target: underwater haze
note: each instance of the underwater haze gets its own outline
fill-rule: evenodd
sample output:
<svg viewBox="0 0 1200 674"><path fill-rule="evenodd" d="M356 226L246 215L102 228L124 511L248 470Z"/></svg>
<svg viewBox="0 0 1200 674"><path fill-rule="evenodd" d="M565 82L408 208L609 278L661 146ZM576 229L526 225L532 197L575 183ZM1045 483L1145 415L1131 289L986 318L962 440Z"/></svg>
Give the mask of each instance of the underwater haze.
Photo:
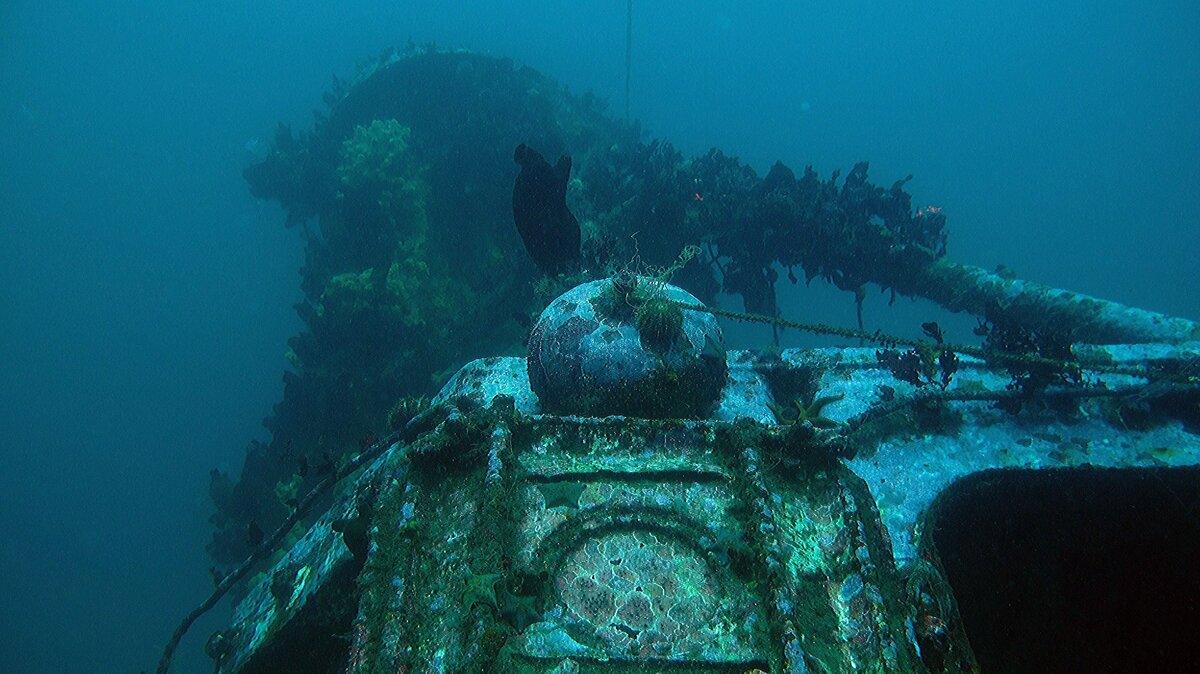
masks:
<svg viewBox="0 0 1200 674"><path fill-rule="evenodd" d="M179 2L7 2L0 9L0 592L0 672L151 672L178 619L210 593L211 469L237 475L248 439L267 439L261 421L282 397L288 338L300 331L302 239L276 204L253 199L241 172L265 154L279 121L306 130L333 76L350 78L359 62L409 42L510 58L563 83L575 94L593 90L617 117L625 110L626 2ZM938 206L948 219L950 259L991 269L1002 263L1021 278L1200 321L1200 3L1094 1L968 3L634 2L629 110L649 135L669 140L688 157L717 147L763 173L777 160L826 175L868 159L873 180L885 186L910 174L914 206ZM855 300L817 280L810 288L779 284L782 316L851 325ZM229 618L222 605L185 639L172 672L208 672L203 638ZM893 326L922 316L906 299L903 319L888 318L886 297L872 292L864 308L868 324ZM733 347L764 346L770 331L733 329Z"/></svg>

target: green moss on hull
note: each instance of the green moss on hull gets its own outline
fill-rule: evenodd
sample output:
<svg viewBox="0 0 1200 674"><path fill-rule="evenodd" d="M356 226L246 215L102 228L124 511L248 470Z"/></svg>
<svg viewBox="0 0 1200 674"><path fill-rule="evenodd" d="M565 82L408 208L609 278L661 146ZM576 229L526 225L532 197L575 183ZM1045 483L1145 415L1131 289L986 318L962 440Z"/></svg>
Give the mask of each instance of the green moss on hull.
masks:
<svg viewBox="0 0 1200 674"><path fill-rule="evenodd" d="M683 333L684 318L682 309L676 304L662 297L653 297L643 302L637 309L635 317L642 345L652 351L666 351Z"/></svg>

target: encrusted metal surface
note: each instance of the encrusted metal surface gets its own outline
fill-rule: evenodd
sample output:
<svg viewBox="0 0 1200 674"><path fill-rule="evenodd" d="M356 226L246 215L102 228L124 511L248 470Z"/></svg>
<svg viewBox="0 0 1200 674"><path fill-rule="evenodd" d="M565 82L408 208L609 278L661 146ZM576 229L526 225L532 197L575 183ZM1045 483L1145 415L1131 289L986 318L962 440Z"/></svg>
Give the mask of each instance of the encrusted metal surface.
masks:
<svg viewBox="0 0 1200 674"><path fill-rule="evenodd" d="M519 358L493 358L467 364L434 402L464 406L435 431L378 461L255 586L239 606L222 672L270 671L271 645L299 628L304 608L352 558L332 524L371 497L370 547L355 589L355 612L345 662L330 664L354 672L624 672L651 665L681 672L927 672L913 632L919 621L935 620L952 630L936 660L941 672L974 671L973 661L951 599L915 605L913 592L945 593L936 569L919 560L922 517L936 496L958 477L997 467L1200 465L1200 442L1177 420L1121 429L1119 414L1103 399L1081 401L1069 415L1048 409L1014 415L979 401L943 401L938 409L939 429L902 416L846 460L818 452L821 435L796 419L777 419L773 410L821 398L820 421L843 425L887 396L911 396L916 390L881 366L870 349L817 349L767 358L744 352L729 354L729 379L712 419L684 421L542 416ZM947 392L1004 391L1009 379L965 356ZM1107 347L1099 354L1120 365L1180 355L1179 347ZM1111 387L1127 383L1115 375L1105 377Z"/></svg>

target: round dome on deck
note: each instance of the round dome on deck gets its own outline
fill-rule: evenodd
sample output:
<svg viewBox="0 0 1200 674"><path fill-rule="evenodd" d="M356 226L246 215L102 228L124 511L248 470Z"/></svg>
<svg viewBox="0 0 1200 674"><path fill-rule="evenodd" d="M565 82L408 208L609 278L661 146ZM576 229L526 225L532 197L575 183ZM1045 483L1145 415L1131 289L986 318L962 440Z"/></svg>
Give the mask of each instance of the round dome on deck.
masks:
<svg viewBox="0 0 1200 674"><path fill-rule="evenodd" d="M721 330L714 315L680 308L679 304L701 304L697 298L679 288L646 276L593 281L571 289L552 302L540 316L530 336L528 365L530 384L545 411L563 415L597 416L618 415L655 418L687 418L707 416L716 402L726 378L726 362Z"/></svg>

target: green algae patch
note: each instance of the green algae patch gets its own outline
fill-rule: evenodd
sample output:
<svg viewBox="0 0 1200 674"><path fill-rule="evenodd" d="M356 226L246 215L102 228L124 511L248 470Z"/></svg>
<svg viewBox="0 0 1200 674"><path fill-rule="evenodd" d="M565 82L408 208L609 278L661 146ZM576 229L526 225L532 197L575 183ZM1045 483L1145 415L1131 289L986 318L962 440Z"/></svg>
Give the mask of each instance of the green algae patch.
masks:
<svg viewBox="0 0 1200 674"><path fill-rule="evenodd" d="M410 150L411 129L394 119L373 121L368 125L356 127L351 137L343 142L341 149L341 163L336 171L343 197L348 193L373 198L378 207L389 212L401 207L409 208L424 201L428 188L422 176L424 171Z"/></svg>

